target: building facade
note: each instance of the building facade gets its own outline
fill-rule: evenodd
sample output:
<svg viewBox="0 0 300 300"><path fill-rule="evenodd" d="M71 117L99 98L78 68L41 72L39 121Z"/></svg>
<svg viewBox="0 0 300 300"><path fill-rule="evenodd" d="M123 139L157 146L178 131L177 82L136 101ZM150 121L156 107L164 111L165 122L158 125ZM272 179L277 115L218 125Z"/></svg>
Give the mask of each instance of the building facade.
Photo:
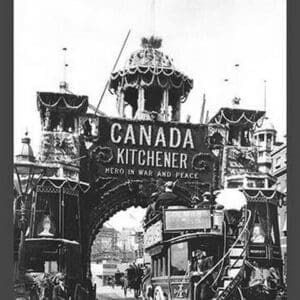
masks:
<svg viewBox="0 0 300 300"><path fill-rule="evenodd" d="M91 260L95 262L100 262L108 260L109 261L119 261L120 251L118 247L118 231L113 228L103 227L100 231L95 240L92 249Z"/></svg>
<svg viewBox="0 0 300 300"><path fill-rule="evenodd" d="M279 191L283 193L285 196L283 200L278 209L279 219L280 236L282 253L284 261L284 275L286 278L287 272L287 144L283 142L283 144L275 148L272 153L272 167L271 171L273 176L277 177L276 187Z"/></svg>

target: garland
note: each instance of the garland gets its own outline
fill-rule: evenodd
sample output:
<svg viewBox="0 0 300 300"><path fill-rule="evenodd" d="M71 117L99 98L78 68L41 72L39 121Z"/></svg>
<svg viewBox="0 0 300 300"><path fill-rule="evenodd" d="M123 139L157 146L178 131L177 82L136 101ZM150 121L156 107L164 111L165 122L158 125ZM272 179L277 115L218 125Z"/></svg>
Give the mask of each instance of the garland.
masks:
<svg viewBox="0 0 300 300"><path fill-rule="evenodd" d="M220 114L219 118L215 117L215 122L220 125L222 124L222 119L224 119L228 122L232 124L236 124L240 123L243 119L253 125L257 123L257 121L253 121L246 116L245 112L242 113L240 117L236 120L232 120L227 117L226 116L223 110L221 110L221 114Z"/></svg>
<svg viewBox="0 0 300 300"><path fill-rule="evenodd" d="M267 197L269 196L267 196L260 190L256 193L257 194L253 196L249 195L245 190L243 191L249 199L254 200L258 198L260 196L265 198L266 199L270 200L274 199L274 197L278 191L276 190L275 189L271 196Z"/></svg>
<svg viewBox="0 0 300 300"><path fill-rule="evenodd" d="M134 79L131 79L126 76L122 76L121 79L119 86L122 86L122 88L129 88L127 87L137 88L143 85L147 87L151 86L156 82L160 87L164 89L168 88L183 89L183 95L184 95L188 92L185 92L185 88L184 88L186 83L190 85L190 87L186 87L191 89L193 86L193 82L188 79L186 80L182 79L179 84L176 84L172 78L173 77L168 78L165 83L163 83L159 76L153 73L151 75L151 79L147 80L145 77L140 74ZM110 90L115 90L115 88L110 88Z"/></svg>
<svg viewBox="0 0 300 300"><path fill-rule="evenodd" d="M57 106L60 101L64 101L63 102L67 108L73 109L77 109L82 107L85 103L86 101L87 103L87 98L84 98L81 104L77 105L78 106L73 106L69 104L68 103L66 99L62 96L59 97L57 101L53 104L48 104L43 101L39 93L38 95L38 99L41 104L48 108L52 108Z"/></svg>
<svg viewBox="0 0 300 300"><path fill-rule="evenodd" d="M53 180L46 178L45 180L45 177L43 181L41 185L39 186L43 186L47 183L49 183L54 187L58 189L62 188L65 184L67 184L69 188L73 191L74 191L79 187L80 190L84 193L85 193L90 189L90 185L86 183L82 182L76 182L75 185L74 184L74 182L66 179L60 184L58 184L58 185L53 182ZM83 187L83 186L87 186L85 190ZM72 182L72 184L70 183ZM72 186L73 184L74 186Z"/></svg>
<svg viewBox="0 0 300 300"><path fill-rule="evenodd" d="M154 75L158 75L163 74L168 77L174 75L178 78L182 78L184 81L188 81L192 86L193 80L188 78L188 76L173 68L169 68L156 66L150 66L144 67L146 66L136 66L134 67L126 68L119 71L111 74L111 80L115 80L119 77L122 77L128 75L133 75L137 73L140 74L145 74L149 72L153 74Z"/></svg>

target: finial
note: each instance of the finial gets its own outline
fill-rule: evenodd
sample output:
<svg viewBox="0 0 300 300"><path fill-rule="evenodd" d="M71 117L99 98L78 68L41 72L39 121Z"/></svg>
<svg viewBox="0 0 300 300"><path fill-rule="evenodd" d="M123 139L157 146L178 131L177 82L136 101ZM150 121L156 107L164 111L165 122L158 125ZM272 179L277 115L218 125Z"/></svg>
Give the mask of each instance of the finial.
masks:
<svg viewBox="0 0 300 300"><path fill-rule="evenodd" d="M267 88L267 82L268 81L264 80L264 110L266 113L266 106L267 98L266 94L267 90L266 92Z"/></svg>
<svg viewBox="0 0 300 300"><path fill-rule="evenodd" d="M30 140L29 136L28 127L25 127L25 131L24 136L21 140L22 143L25 144L23 143L27 144L30 144Z"/></svg>
<svg viewBox="0 0 300 300"><path fill-rule="evenodd" d="M152 36L148 38L144 37L142 38L141 43L142 48L150 48L157 49L161 47L162 45L162 38L156 37L152 35Z"/></svg>
<svg viewBox="0 0 300 300"><path fill-rule="evenodd" d="M240 104L241 98L237 97L234 97L232 101L232 103L234 106L238 106Z"/></svg>
<svg viewBox="0 0 300 300"><path fill-rule="evenodd" d="M64 57L63 64L64 62L63 69L63 81L59 83L60 91L63 92L67 92L68 90L67 77L66 79L67 75L67 67L70 65L66 63L66 54L67 48L65 47L63 47L62 50L64 53Z"/></svg>

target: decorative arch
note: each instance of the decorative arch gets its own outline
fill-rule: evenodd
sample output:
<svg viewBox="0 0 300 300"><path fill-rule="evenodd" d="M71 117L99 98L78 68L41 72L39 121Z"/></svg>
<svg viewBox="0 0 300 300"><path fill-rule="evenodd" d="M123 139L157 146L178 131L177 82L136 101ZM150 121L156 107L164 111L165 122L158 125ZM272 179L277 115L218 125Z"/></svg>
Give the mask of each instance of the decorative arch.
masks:
<svg viewBox="0 0 300 300"><path fill-rule="evenodd" d="M155 198L150 196L161 191L161 187L164 182L158 184L156 180L130 180L121 182L115 178L103 178L95 184L90 195L89 201L91 202L86 216L85 237L85 247L83 247L83 258L86 263L87 277L91 276L90 270L91 248L96 236L106 221L115 214L120 211L125 210L133 206L138 207L146 208L149 204L153 203ZM189 207L195 204L194 200L187 187L176 182L173 188L173 192L178 198L178 205L185 205Z"/></svg>

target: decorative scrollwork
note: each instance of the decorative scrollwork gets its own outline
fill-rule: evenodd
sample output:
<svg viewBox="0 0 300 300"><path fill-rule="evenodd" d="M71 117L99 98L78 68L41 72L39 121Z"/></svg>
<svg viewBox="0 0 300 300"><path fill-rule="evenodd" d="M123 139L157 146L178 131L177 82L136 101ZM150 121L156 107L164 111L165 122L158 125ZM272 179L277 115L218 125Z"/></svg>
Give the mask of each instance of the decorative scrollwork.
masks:
<svg viewBox="0 0 300 300"><path fill-rule="evenodd" d="M98 146L92 151L92 157L97 161L95 162L106 164L111 162L113 158L113 153L111 148L110 147L106 147Z"/></svg>
<svg viewBox="0 0 300 300"><path fill-rule="evenodd" d="M213 160L212 155L208 153L199 153L195 155L194 155L192 159L192 163L193 169L194 169L200 172L206 172L210 171L210 164Z"/></svg>

